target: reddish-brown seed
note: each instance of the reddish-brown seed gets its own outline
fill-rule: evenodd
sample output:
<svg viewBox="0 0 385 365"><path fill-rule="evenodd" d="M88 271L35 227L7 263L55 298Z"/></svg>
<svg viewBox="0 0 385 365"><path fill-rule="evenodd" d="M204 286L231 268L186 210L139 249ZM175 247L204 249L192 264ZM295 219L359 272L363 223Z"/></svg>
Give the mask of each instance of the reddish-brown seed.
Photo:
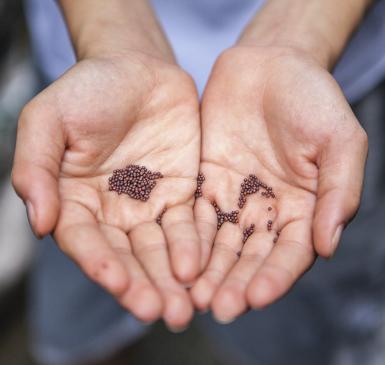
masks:
<svg viewBox="0 0 385 365"><path fill-rule="evenodd" d="M164 208L161 213L160 213L156 219L156 223L161 226L162 226L162 219L165 212L166 212L166 208Z"/></svg>
<svg viewBox="0 0 385 365"><path fill-rule="evenodd" d="M151 192L156 185L156 180L164 177L160 172L152 172L143 166L133 165L129 165L124 169L117 169L113 171L113 175L108 180L109 186L109 190L117 192L119 196L123 193L129 195L131 198L145 202L149 199Z"/></svg>
<svg viewBox="0 0 385 365"><path fill-rule="evenodd" d="M247 243L246 242L250 236L254 233L255 227L254 223L253 225L252 223L250 226L244 229L243 234L243 240L242 238L243 243Z"/></svg>
<svg viewBox="0 0 385 365"><path fill-rule="evenodd" d="M197 188L195 193L195 197L196 199L202 197L202 186L205 180L205 176L201 173L199 173L197 179Z"/></svg>
<svg viewBox="0 0 385 365"><path fill-rule="evenodd" d="M212 204L216 212L217 216L217 229L218 231L225 222L229 222L233 224L237 224L239 221L239 217L238 219L239 212L238 210L229 212L230 213L223 212L217 204L218 203L214 202Z"/></svg>
<svg viewBox="0 0 385 365"><path fill-rule="evenodd" d="M261 196L268 198L275 198L272 187L267 186L266 184L257 178L255 174L251 174L246 178L244 179L241 185L241 190L239 199L238 204L239 208L243 208L246 202L246 197L249 195L258 193L262 188Z"/></svg>
<svg viewBox="0 0 385 365"><path fill-rule="evenodd" d="M272 209L273 208L269 206L268 209L268 211L271 211Z"/></svg>

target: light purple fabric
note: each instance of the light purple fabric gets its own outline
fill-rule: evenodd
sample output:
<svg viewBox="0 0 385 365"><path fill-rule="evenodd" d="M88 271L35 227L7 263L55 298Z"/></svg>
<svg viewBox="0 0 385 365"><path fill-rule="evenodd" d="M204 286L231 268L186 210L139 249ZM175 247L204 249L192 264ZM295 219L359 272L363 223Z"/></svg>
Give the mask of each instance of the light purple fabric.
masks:
<svg viewBox="0 0 385 365"><path fill-rule="evenodd" d="M194 78L200 92L202 92L211 68L219 53L233 44L248 21L264 2L264 0L152 0L153 4L160 20L173 46L179 62ZM373 7L365 20L352 40L335 71L335 76L350 102L355 102L378 84L385 75L385 0L379 0ZM26 0L28 21L30 26L32 41L35 55L41 70L47 81L51 81L57 78L76 61L62 17L54 0Z"/></svg>

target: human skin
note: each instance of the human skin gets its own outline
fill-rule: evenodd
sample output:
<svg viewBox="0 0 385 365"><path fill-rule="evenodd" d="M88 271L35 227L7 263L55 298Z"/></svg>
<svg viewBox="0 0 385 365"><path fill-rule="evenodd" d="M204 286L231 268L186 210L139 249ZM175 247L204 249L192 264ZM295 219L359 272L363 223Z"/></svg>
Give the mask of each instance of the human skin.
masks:
<svg viewBox="0 0 385 365"><path fill-rule="evenodd" d="M203 97L201 114L202 132L201 171L206 177L203 187L203 198L196 200L195 217L202 244L202 264L206 269L191 290L192 300L199 310L212 309L215 316L220 322L230 322L249 308L264 308L286 293L305 271L311 267L318 255L328 258L334 254L343 229L358 210L367 153L367 137L353 113L342 92L330 73L352 32L359 23L370 1L298 0L270 0L247 27L237 44L219 57L214 67ZM252 172L274 189L277 199L265 199L256 195L249 197L245 208L240 211L240 225L225 223L217 233L215 212L210 202L215 200L225 212L237 209L241 183ZM255 233L242 245L242 231L252 223L256 224ZM273 220L273 232L267 232L266 221ZM274 243L274 232L281 231L278 241Z"/></svg>
<svg viewBox="0 0 385 365"><path fill-rule="evenodd" d="M186 326L193 315L193 306L183 283L190 283L200 272L200 243L193 219L194 194L199 165L200 141L199 104L194 82L176 64L172 51L146 1L140 0L86 0L62 0L61 4L78 58L77 64L30 102L21 113L13 171L13 183L17 192L26 204L31 225L36 235L41 236L52 233L60 248L92 279L114 296L120 304L140 319L149 322L162 317L171 329L177 330ZM159 180L148 201L144 203L108 190L108 179L114 169L123 168L129 164L137 164L162 173L165 177ZM163 208L167 208L160 227L155 221Z"/></svg>

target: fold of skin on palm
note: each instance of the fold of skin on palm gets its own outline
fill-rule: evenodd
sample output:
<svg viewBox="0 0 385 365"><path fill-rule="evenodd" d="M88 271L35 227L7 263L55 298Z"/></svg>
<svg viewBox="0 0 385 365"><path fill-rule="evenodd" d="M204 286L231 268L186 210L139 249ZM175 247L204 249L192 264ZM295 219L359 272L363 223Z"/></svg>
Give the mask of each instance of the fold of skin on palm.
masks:
<svg viewBox="0 0 385 365"><path fill-rule="evenodd" d="M82 61L34 99L25 109L21 116L18 134L18 144L29 144L17 149L13 175L16 189L22 192L26 179L37 182L31 198L35 205L43 205L41 188L55 189L43 183L46 168L58 180L60 215L53 233L55 239L63 251L78 263L86 274L113 294L121 304L142 320L152 321L162 316L170 327L177 329L186 325L192 317L192 304L184 287L177 281L186 282L192 281L199 271L199 240L193 220L193 200L199 163L200 138L198 101L194 83L178 67L142 54L134 54L128 57L109 59L98 58ZM134 200L124 194L120 195L108 190L108 179L114 169L124 168L129 164L143 165L153 171L160 171L165 177L158 181L147 203ZM37 143L49 152L40 154L31 164L31 156L25 156L35 151ZM156 217L166 208L161 227L156 224Z"/></svg>
<svg viewBox="0 0 385 365"><path fill-rule="evenodd" d="M202 146L201 171L206 177L203 187L203 198L196 200L195 216L202 243L202 265L208 265L192 290L192 298L197 308L204 310L211 306L217 319L227 323L251 307L260 308L271 303L287 292L294 283L314 262L316 255L314 240L327 243L336 222L343 214L352 216L357 209L362 183L366 152L365 134L354 116L341 91L330 74L310 59L284 48L235 47L222 55L215 65L203 98L202 109ZM225 212L237 209L241 182L251 173L274 189L277 199L267 199L255 194L248 197L245 207L240 210L239 226L226 222L217 233L215 212L210 202L216 201ZM255 223L255 233L242 245L242 230ZM274 222L272 231L268 233L266 225L270 219ZM273 240L277 230L282 231L276 244ZM346 201L341 208L341 199Z"/></svg>

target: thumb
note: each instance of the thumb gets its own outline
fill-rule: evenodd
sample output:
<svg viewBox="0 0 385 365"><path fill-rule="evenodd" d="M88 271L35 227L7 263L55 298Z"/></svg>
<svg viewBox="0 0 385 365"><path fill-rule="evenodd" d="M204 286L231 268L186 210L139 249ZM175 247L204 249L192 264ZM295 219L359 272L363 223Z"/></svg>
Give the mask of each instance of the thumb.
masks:
<svg viewBox="0 0 385 365"><path fill-rule="evenodd" d="M319 255L326 258L331 257L334 253L340 240L341 234L346 224L353 218L357 211L360 203L368 146L367 137L365 131L358 125L351 137L343 142L337 137L332 138L323 150L319 163L319 174L316 206L313 227L313 237L315 249Z"/></svg>
<svg viewBox="0 0 385 365"><path fill-rule="evenodd" d="M32 229L38 238L50 233L54 229L59 213L60 205L59 200L58 179L60 166L65 147L63 133L59 121L52 107L47 103L42 107L37 102L32 101L25 107L20 115L17 134L16 148L12 173L12 183L17 193L26 204L28 216Z"/></svg>

